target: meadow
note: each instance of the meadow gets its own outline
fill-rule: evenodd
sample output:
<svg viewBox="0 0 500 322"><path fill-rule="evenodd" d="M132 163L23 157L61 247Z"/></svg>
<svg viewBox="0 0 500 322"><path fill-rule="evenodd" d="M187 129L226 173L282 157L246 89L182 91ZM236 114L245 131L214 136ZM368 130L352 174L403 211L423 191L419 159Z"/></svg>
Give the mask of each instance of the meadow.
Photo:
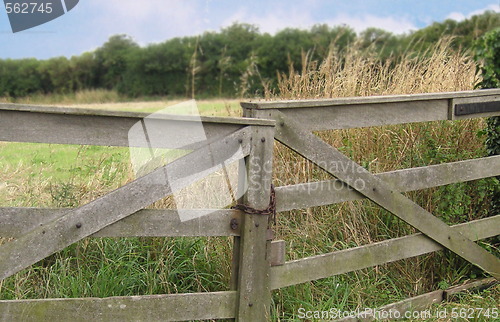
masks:
<svg viewBox="0 0 500 322"><path fill-rule="evenodd" d="M0 299L26 299L31 298L133 295L228 290L232 242L231 238L104 238L84 240L1 282ZM301 66L279 76L278 91L266 91L265 99L298 99L400 94L470 90L478 81L474 62L468 53L449 51L449 42L444 41L418 57L408 55L397 61L380 61L375 57L354 47L340 56L333 51L322 62L312 61L308 53L303 53ZM77 207L107 193L133 179L128 150L123 148L77 146L0 142L0 207ZM440 252L282 289L273 292L273 321L295 321L299 307L309 310L328 310L333 307L342 310L379 306L482 276L482 272L448 251ZM483 119L453 122L443 121L371 128L320 132L319 135L361 165L375 173L486 156ZM339 204L279 213L275 237L287 241L287 260L348 248L413 233L414 229L369 201L355 201ZM492 178L407 193L413 200L448 223L458 223L487 216L491 192L498 181ZM47 104L88 108L153 112L183 100L160 98L130 100L114 92L95 90L69 95L35 96L15 101L24 104ZM274 166L275 186L326 179L325 173L276 142ZM256 98L197 100L202 115L240 116L239 101ZM454 305L497 305L500 293L498 286L488 292L464 297ZM483 246L498 254L498 238L479 242ZM152 207L164 207L166 203L158 202Z"/></svg>

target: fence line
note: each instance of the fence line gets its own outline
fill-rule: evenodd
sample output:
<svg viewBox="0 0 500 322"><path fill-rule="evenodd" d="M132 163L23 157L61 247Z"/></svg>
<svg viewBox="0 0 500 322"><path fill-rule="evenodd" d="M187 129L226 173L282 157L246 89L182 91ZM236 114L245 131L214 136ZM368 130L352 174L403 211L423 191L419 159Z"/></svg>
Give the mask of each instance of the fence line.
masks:
<svg viewBox="0 0 500 322"><path fill-rule="evenodd" d="M499 235L500 215L449 227L400 193L500 175L500 156L495 156L408 169L372 174L314 135L312 131L442 120L459 120L467 118L500 115L500 89L464 92L316 100L241 103L245 118L200 118L208 140L187 145L193 152L79 208L66 209L18 208L0 208L0 237L15 239L0 246L0 280L8 277L57 251L85 238L141 236L234 236L231 284L225 292L97 298L0 301L0 319L10 320L71 319L140 320L178 320L234 318L239 321L269 321L272 290L445 249L449 249L498 278L500 266L497 258L477 245L474 241ZM277 211L312 207L365 198L371 200L418 229L420 233L288 262L284 261L285 241L273 241L269 212L263 212L275 197ZM0 141L119 146L128 146L128 132L131 126L144 118L147 114L0 104ZM208 216L197 216L201 209L186 210L194 220L180 221L175 210L143 208L175 191L170 186L162 187L155 184L155 178L164 169L180 177L192 174L178 189L205 176L210 166L201 162L217 155L219 160L230 156L230 151L240 147L246 162L240 164L240 189L247 185L248 189L241 200L251 211L225 209L212 211ZM313 162L337 179L276 187L274 196L271 190L272 174L269 170L272 163L274 138ZM165 126L182 124L187 136L197 120L189 117L160 116L153 121ZM168 140L156 142L154 147L172 148ZM252 179L242 183L244 175ZM355 183L363 181L363 187Z"/></svg>

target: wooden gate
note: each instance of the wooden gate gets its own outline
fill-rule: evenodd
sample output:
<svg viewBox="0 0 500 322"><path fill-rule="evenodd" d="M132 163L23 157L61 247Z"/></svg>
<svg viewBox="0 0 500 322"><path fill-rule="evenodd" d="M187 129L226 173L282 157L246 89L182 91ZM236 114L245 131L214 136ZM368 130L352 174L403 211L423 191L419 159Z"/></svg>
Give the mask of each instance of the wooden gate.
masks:
<svg viewBox="0 0 500 322"><path fill-rule="evenodd" d="M233 236L238 237L238 246L235 250L236 258L241 258L233 275L234 282L230 290L222 292L99 298L55 299L0 301L0 320L19 321L63 320L168 321L203 319L238 318L249 321L256 311L260 314L269 308L270 295L267 282L269 266L266 251L269 246L266 216L253 215L243 216L242 211L228 209L208 211L208 215L199 217L196 209L183 211L193 213L194 220L181 221L175 210L143 209L154 202L176 192L169 184L158 184L157 177L168 171L169 177L188 178L174 188L179 190L206 175L209 168L218 165L206 160L228 160L236 150L240 149L248 163L248 190L243 199L247 206L264 209L269 203L271 173L265 171L259 164L271 162L273 141L274 121L231 118L200 117L207 140L187 146L192 152L87 204L75 209L0 208L0 237L12 239L0 246L0 281L84 238L146 236L170 237L183 236ZM128 133L132 126L145 118L148 114L1 104L0 109L0 141L119 146L129 146ZM154 120L164 127L175 126L189 130L194 126L199 126L200 119L196 118L163 115ZM166 138L152 146L147 143L146 148L171 148L171 139ZM262 283L251 283L255 279L262 280ZM244 231L246 237L239 239Z"/></svg>
<svg viewBox="0 0 500 322"><path fill-rule="evenodd" d="M375 174L371 173L316 136L315 131L441 120L458 120L466 118L500 115L500 89L466 92L338 99L242 103L246 118L201 118L207 140L190 146L193 152L77 209L0 208L0 237L14 239L0 246L0 280L5 278L84 238L142 236L234 236L231 286L224 292L95 298L0 301L0 320L129 320L168 321L235 318L240 321L269 321L272 290L420 255L447 248L498 279L500 275L500 259L478 246L474 241L498 235L500 231L500 216L489 217L450 227L403 195L403 192L500 175L500 156L496 156ZM416 228L420 233L335 252L284 262L283 242L271 242L272 234L269 230L269 207L275 198L277 211L325 205L363 198L369 199ZM131 126L144 118L146 114L0 104L0 141L121 146L128 146L128 132ZM229 157L236 148L241 148L245 157L248 190L242 199L246 211L226 209L213 211L208 215L184 222L180 221L175 210L143 209L154 202L176 191L169 186L157 186L154 178L163 171L179 177L199 173L182 183L186 185L204 175L211 165L201 161ZM326 182L311 182L271 189L273 148L274 138L311 161L337 179ZM168 124L182 122L187 128L193 123L189 118L163 117L156 121ZM158 147L169 148L166 141Z"/></svg>
<svg viewBox="0 0 500 322"><path fill-rule="evenodd" d="M403 195L402 192L500 175L500 156L496 156L378 174L371 173L313 134L316 131L442 120L458 120L468 118L500 115L500 89L489 90L448 93L312 100L241 103L246 117L276 120L276 139L336 178L336 181L306 183L276 188L277 208L281 211L331 204L350 200L367 198L414 227L422 233L336 252L291 261L271 269L271 288L276 289L424 254L446 248L489 273L498 280L500 276L500 259L472 241L498 235L500 231L500 215L451 227Z"/></svg>

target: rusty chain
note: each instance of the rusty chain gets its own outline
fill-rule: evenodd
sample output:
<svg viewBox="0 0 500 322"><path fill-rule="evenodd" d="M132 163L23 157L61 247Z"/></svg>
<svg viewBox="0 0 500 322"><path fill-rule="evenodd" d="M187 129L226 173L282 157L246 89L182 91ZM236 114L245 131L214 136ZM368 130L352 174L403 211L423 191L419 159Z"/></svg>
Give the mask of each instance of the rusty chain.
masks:
<svg viewBox="0 0 500 322"><path fill-rule="evenodd" d="M237 209L249 214L264 215L269 215L270 217L270 222L276 223L276 199L274 186L275 185L271 184L270 193L270 199L269 206L265 209L261 210L242 204L238 204L230 208L233 209Z"/></svg>

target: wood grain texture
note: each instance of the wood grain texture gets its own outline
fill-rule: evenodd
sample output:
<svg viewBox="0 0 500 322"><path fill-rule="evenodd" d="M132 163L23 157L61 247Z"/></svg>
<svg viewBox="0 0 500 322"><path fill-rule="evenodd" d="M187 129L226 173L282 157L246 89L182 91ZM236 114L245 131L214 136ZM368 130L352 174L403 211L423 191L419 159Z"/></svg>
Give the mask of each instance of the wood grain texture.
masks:
<svg viewBox="0 0 500 322"><path fill-rule="evenodd" d="M399 192L405 192L423 189L460 182L470 181L500 175L500 156L493 156L488 157L428 166L399 170L376 174L376 176ZM282 211L319 206L354 200L359 200L366 197L339 180L324 180L326 181L312 182L286 186L276 187L277 205L278 211Z"/></svg>
<svg viewBox="0 0 500 322"><path fill-rule="evenodd" d="M136 144L129 142L129 132L133 125L146 118L151 123L167 132L173 128L178 132L174 139L155 140L150 147L157 148L179 148L179 139L188 138L190 132L199 130L202 125L207 142L190 142L186 143L185 149L196 149L207 143L220 139L227 135L248 125L273 126L274 121L239 118L207 117L194 117L170 115L163 114L151 116L145 113L137 113L66 108L16 105L17 104L0 104L0 141L44 143L91 145L133 147L149 147L149 145Z"/></svg>
<svg viewBox="0 0 500 322"><path fill-rule="evenodd" d="M406 102L444 100L462 98L470 98L494 95L500 95L500 89L488 89L484 90L479 90L452 92L432 93L393 95L375 96L355 97L350 97L327 99L315 99L293 100L263 101L256 101L242 102L241 106L246 109L276 109L293 108L316 107L338 106L349 105L372 104L380 104Z"/></svg>
<svg viewBox="0 0 500 322"><path fill-rule="evenodd" d="M432 121L481 117L499 115L500 112L464 115L458 117L453 114L454 107L457 103L472 102L491 102L500 100L500 89L458 92L400 95L339 98L333 99L253 102L240 103L249 116L265 119L277 119L280 112L289 117L300 120L301 126L306 129L314 131L355 128Z"/></svg>
<svg viewBox="0 0 500 322"><path fill-rule="evenodd" d="M234 318L236 305L236 291L223 292L180 294L112 297L106 298L45 299L35 300L20 300L0 301L0 321L83 321L177 321Z"/></svg>
<svg viewBox="0 0 500 322"><path fill-rule="evenodd" d="M281 266L275 266L271 268L271 288L276 289L327 277L346 273L357 270L429 253L443 249L443 247L421 233L388 240L367 245L287 262ZM472 240L478 240L499 235L500 215L453 226L450 228Z"/></svg>
<svg viewBox="0 0 500 322"><path fill-rule="evenodd" d="M260 214L244 214L239 245L239 260L237 281L238 301L237 321L270 321L271 292L269 286L270 254L271 243L268 239L268 230L269 216ZM252 140L252 148L250 154L247 158L248 188L244 201L245 204L256 209L267 209L270 199L270 188L272 181L272 161L274 141L274 128L253 127Z"/></svg>
<svg viewBox="0 0 500 322"><path fill-rule="evenodd" d="M238 210L203 209L199 210L182 210L184 215L188 214L193 220L181 221L177 211L168 209L142 209L127 217L110 225L91 235L88 237L169 237L192 236L239 236L242 212ZM17 208L0 208L0 238L18 238L36 228L47 224L51 221L61 217L75 209ZM236 220L237 225L235 229L231 228L231 220Z"/></svg>

